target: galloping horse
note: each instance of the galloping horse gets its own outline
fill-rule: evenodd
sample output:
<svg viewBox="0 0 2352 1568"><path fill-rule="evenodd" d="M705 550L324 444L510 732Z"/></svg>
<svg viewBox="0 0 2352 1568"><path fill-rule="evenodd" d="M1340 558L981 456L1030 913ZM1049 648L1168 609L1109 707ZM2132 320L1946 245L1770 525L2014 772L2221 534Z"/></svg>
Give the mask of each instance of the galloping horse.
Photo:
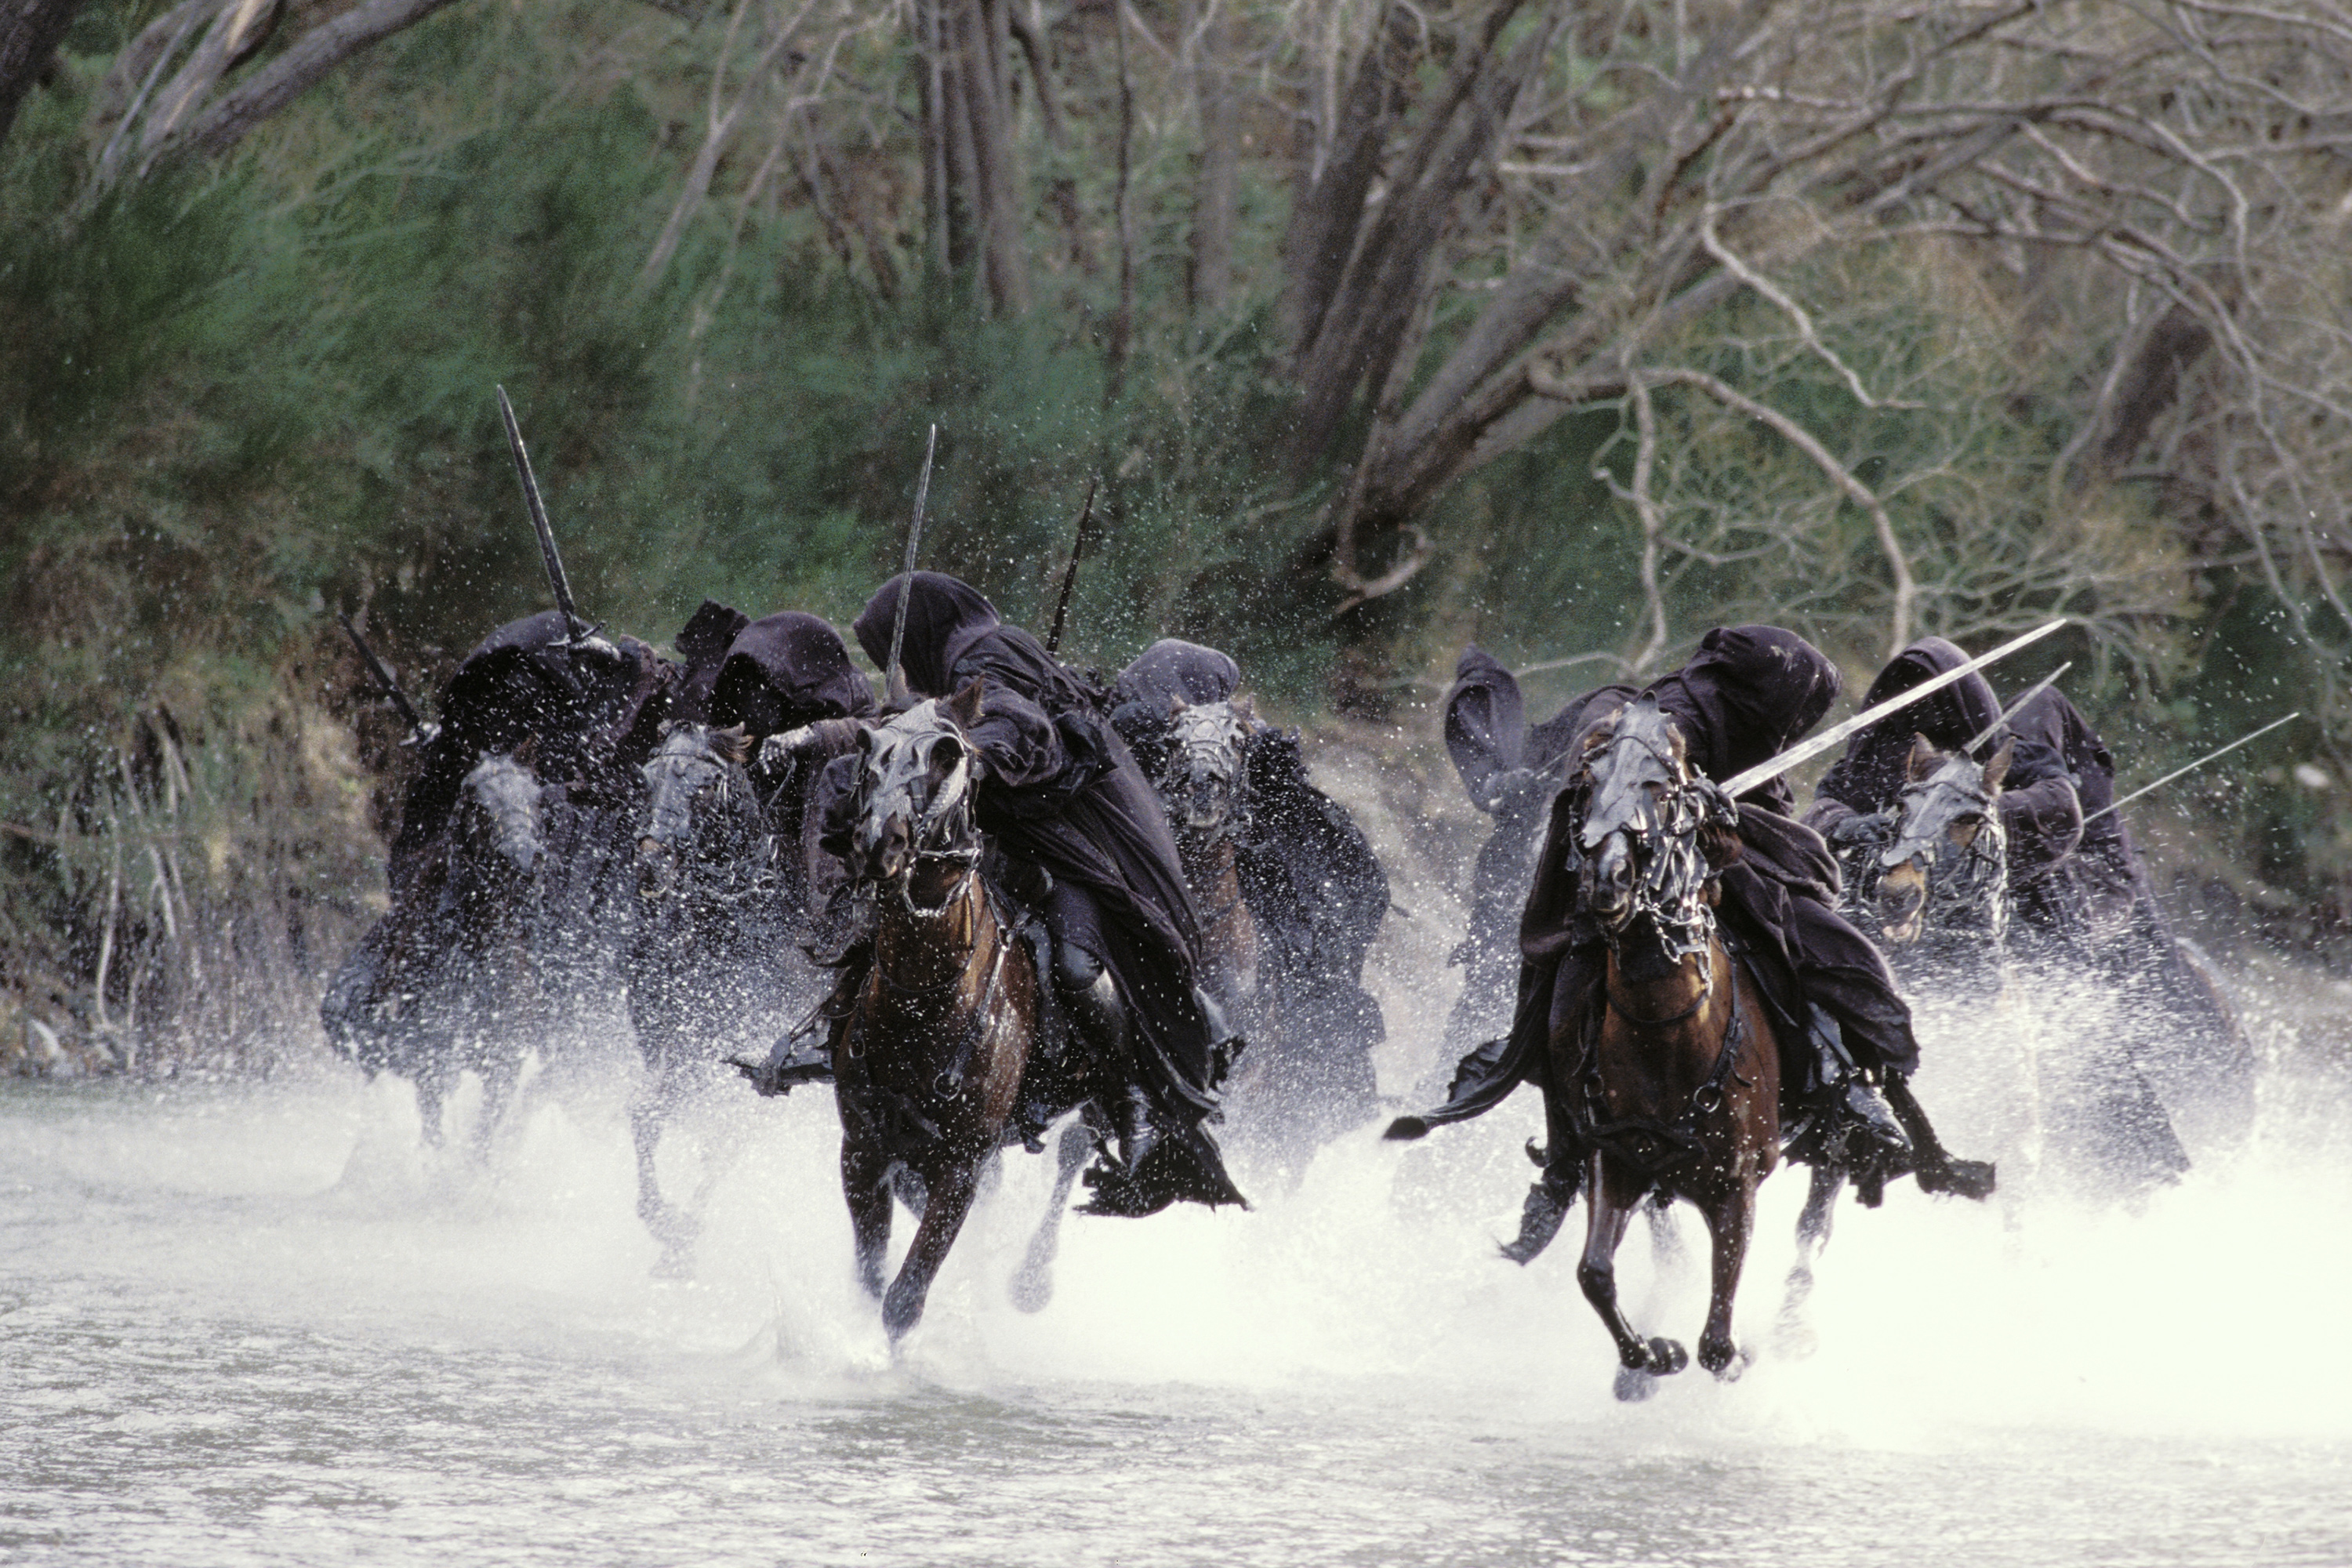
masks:
<svg viewBox="0 0 2352 1568"><path fill-rule="evenodd" d="M950 700L928 700L861 735L848 872L873 909L873 962L855 1001L835 1064L836 1098L843 1126L841 1165L861 1285L882 1301L883 1324L895 1343L920 1321L928 1291L971 1209L984 1165L1005 1143L1032 1141L1094 1092L1084 1061L1047 1061L1039 1050L1044 994L1035 950L979 870L984 846L971 817L982 758L964 731L979 719L982 687L976 680ZM884 1289L894 1172L910 1171L923 1186L919 1225L898 1277ZM1075 1174L1073 1127L1062 1139L1063 1172L1045 1230L1033 1246L1015 1301L1028 1310L1044 1304L1031 1274L1051 1253L1049 1236ZM1082 1162L1087 1141L1078 1133L1075 1155Z"/></svg>
<svg viewBox="0 0 2352 1568"><path fill-rule="evenodd" d="M1202 982L1250 1045L1236 1067L1228 1099L1240 1139L1255 1128L1294 1153L1311 1149L1370 1115L1376 1101L1376 1079L1359 1031L1348 1032L1328 974L1317 984L1316 968L1331 964L1330 953L1315 952L1319 935L1252 903L1270 898L1274 910L1285 907L1268 881L1281 882L1283 856L1265 852L1269 829L1252 797L1250 744L1261 731L1246 697L1201 704L1172 698L1167 757L1153 783L1168 812L1189 889L1202 915Z"/></svg>
<svg viewBox="0 0 2352 1568"><path fill-rule="evenodd" d="M1619 1398L1645 1397L1653 1378L1682 1370L1688 1356L1675 1341L1638 1335L1619 1307L1612 1263L1631 1216L1649 1195L1684 1199L1700 1209L1712 1237L1712 1290L1698 1360L1719 1377L1735 1377L1745 1361L1731 1333L1732 1308L1753 1224L1756 1190L1779 1157L1780 1065L1778 1039L1758 986L1727 951L1714 923L1715 870L1738 854L1736 807L1708 783L1690 773L1682 735L1650 699L1640 700L1589 732L1575 781L1582 900L1607 943L1605 1005L1596 1023L1570 1019L1551 1038L1551 1090L1589 1148L1589 1230L1578 1273L1580 1288L1617 1343Z"/></svg>
<svg viewBox="0 0 2352 1568"><path fill-rule="evenodd" d="M631 1022L647 1071L630 1109L638 1173L638 1214L665 1248L658 1271L674 1275L689 1271L700 1209L719 1172L717 1161L707 1161L701 1184L684 1208L661 1194L654 1157L666 1122L717 1082L726 1058L740 1050L762 1049L790 1023L790 1014L822 992L817 971L793 945L794 916L777 844L745 765L749 749L744 731L688 724L674 728L642 771L649 787L635 850L637 917L625 963Z"/></svg>
<svg viewBox="0 0 2352 1568"><path fill-rule="evenodd" d="M1942 752L1923 737L1915 737L1889 843L1848 862L1850 907L1873 925L1899 973L1913 985L1932 979L1989 1002L2004 985L2013 899L2011 846L2000 803L2015 747L2009 738L1981 764L1962 752ZM2109 1031L2080 1030L2063 1060L2030 1048L2025 1071L2028 1102L2050 1148L2105 1184L2130 1191L2176 1178L2189 1163L2170 1120L2127 1042ZM1817 1165L1808 1222L1819 1210L1826 1231L1824 1181L1834 1182L1833 1169ZM2063 994L2044 973L2029 992Z"/></svg>
<svg viewBox="0 0 2352 1568"><path fill-rule="evenodd" d="M1963 751L1943 753L1923 737L1915 737L1890 842L1875 853L1849 863L1848 908L1865 920L1896 963L1912 971L1928 967L1972 979L1997 979L2009 921L2009 844L1998 801L2015 751L2009 738L1981 763Z"/></svg>
<svg viewBox="0 0 2352 1568"><path fill-rule="evenodd" d="M446 827L393 909L369 931L333 978L321 1003L321 1021L333 1046L370 1072L389 1071L415 1085L423 1141L435 1148L444 1142L444 1101L466 1068L481 1077L486 1095L474 1139L475 1154L483 1155L515 1092L524 1058L544 1028L544 994L534 941L546 861L542 786L531 771L529 742L510 752L485 753L464 777Z"/></svg>

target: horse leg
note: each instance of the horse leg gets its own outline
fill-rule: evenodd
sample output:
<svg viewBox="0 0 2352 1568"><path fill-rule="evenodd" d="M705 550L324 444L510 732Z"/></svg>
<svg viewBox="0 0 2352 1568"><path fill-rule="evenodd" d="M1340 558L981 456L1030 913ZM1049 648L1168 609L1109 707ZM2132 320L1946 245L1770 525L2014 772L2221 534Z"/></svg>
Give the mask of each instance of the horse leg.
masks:
<svg viewBox="0 0 2352 1568"><path fill-rule="evenodd" d="M445 1102L446 1089L439 1066L436 1064L419 1072L414 1081L420 1124L420 1138L424 1148L438 1152L444 1145Z"/></svg>
<svg viewBox="0 0 2352 1568"><path fill-rule="evenodd" d="M484 1093L480 1115L475 1131L473 1154L477 1163L487 1163L495 1135L514 1102L521 1065L519 1056L501 1047L484 1059L481 1068Z"/></svg>
<svg viewBox="0 0 2352 1568"><path fill-rule="evenodd" d="M1053 1291L1052 1267L1057 1253L1059 1233L1076 1179L1095 1148L1095 1136L1082 1119L1073 1119L1065 1128L1056 1145L1056 1177L1045 1215L1009 1288L1013 1305L1024 1313L1041 1312L1050 1302Z"/></svg>
<svg viewBox="0 0 2352 1568"><path fill-rule="evenodd" d="M925 1173L929 1202L897 1279L891 1283L883 1301L883 1323L894 1346L920 1321L929 1289L971 1207L976 1193L979 1159L971 1159Z"/></svg>
<svg viewBox="0 0 2352 1568"><path fill-rule="evenodd" d="M1619 1304L1613 1261L1633 1211L1643 1196L1644 1184L1631 1181L1606 1158L1596 1156L1589 1173L1588 1235L1578 1269L1579 1286L1617 1345L1621 1366L1615 1387L1618 1398L1629 1401L1648 1397L1651 1379L1678 1372L1687 1363L1687 1354L1681 1345L1664 1338L1642 1339L1626 1320Z"/></svg>
<svg viewBox="0 0 2352 1568"><path fill-rule="evenodd" d="M852 1227L859 1283L868 1296L879 1300L884 1295L884 1275L892 1216L892 1197L886 1184L891 1160L883 1149L845 1128L841 1154L842 1180Z"/></svg>
<svg viewBox="0 0 2352 1568"><path fill-rule="evenodd" d="M1747 1362L1733 1339L1731 1322L1735 1300L1753 1226L1755 1184L1752 1180L1743 1181L1702 1209L1713 1241L1710 1305L1697 1351L1699 1363L1723 1382L1737 1379Z"/></svg>
<svg viewBox="0 0 2352 1568"><path fill-rule="evenodd" d="M667 1202L662 1194L655 1157L673 1101L667 1084L657 1083L641 1091L631 1106L630 1116L638 1179L637 1214L663 1251L653 1270L657 1279L688 1279L692 1273L693 1247L700 1228L695 1215Z"/></svg>
<svg viewBox="0 0 2352 1568"><path fill-rule="evenodd" d="M1806 1319L1805 1308L1815 1284L1814 1266L1830 1239L1833 1226L1835 1201L1843 1189L1845 1177L1842 1166L1827 1163L1811 1167L1809 1194L1797 1224L1797 1254L1787 1279L1784 1300L1776 1326L1776 1337L1783 1350L1793 1356L1810 1354L1816 1342Z"/></svg>

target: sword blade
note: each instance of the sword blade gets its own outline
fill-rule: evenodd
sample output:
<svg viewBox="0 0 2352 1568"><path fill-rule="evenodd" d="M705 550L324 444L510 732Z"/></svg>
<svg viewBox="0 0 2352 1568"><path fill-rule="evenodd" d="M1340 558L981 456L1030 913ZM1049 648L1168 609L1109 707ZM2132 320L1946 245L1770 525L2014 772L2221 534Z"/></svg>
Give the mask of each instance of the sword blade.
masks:
<svg viewBox="0 0 2352 1568"><path fill-rule="evenodd" d="M336 617L375 682L413 730L423 730L424 722L415 707L402 690L389 667L374 653L346 614L337 611Z"/></svg>
<svg viewBox="0 0 2352 1568"><path fill-rule="evenodd" d="M1971 755L2015 717L2028 702L2050 687L2072 667L2069 660L2024 692L1985 730L1972 739L1961 749L1964 753Z"/></svg>
<svg viewBox="0 0 2352 1568"><path fill-rule="evenodd" d="M2229 743L2182 767L2179 768L2126 796L2084 817L2084 826L2114 812L2187 773L2203 766L2299 717L2298 710Z"/></svg>
<svg viewBox="0 0 2352 1568"><path fill-rule="evenodd" d="M530 518L542 552L543 563L569 637L583 637L590 629L577 613L567 578L512 405L502 385L494 387L504 429Z"/></svg>
<svg viewBox="0 0 2352 1568"><path fill-rule="evenodd" d="M2063 616L1871 709L1737 775L1719 785L1727 795L1736 798L1839 744L1857 731L2033 643L2069 623Z"/></svg>
<svg viewBox="0 0 2352 1568"><path fill-rule="evenodd" d="M908 540L901 592L896 611L886 681L886 693L892 701L901 701L908 695L902 674L902 648L911 595L911 576L916 569L939 428L935 423L930 426L924 462L919 477Z"/></svg>
<svg viewBox="0 0 2352 1568"><path fill-rule="evenodd" d="M1087 542L1098 478L1091 475L1077 523L1070 559L1064 575L1045 647L1048 654L1056 653L1061 639L1078 568Z"/></svg>

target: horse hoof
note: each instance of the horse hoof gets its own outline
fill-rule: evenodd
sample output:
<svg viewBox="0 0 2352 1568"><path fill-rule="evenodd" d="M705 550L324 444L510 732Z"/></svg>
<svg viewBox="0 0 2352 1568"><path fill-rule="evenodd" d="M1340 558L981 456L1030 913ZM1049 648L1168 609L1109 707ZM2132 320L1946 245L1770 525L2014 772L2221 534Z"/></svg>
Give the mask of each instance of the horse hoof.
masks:
<svg viewBox="0 0 2352 1568"><path fill-rule="evenodd" d="M1620 1403L1637 1403L1648 1400L1656 1392L1657 1379L1653 1373L1642 1369L1622 1366L1617 1369L1613 1388L1614 1395Z"/></svg>
<svg viewBox="0 0 2352 1568"><path fill-rule="evenodd" d="M1816 1331L1801 1315L1790 1314L1783 1316L1776 1325L1773 1336L1773 1348L1781 1358L1791 1360L1808 1359L1817 1351L1819 1340Z"/></svg>
<svg viewBox="0 0 2352 1568"><path fill-rule="evenodd" d="M1677 1342L1662 1337L1653 1337L1648 1343L1650 1370L1657 1375L1672 1375L1685 1370L1688 1364L1688 1355L1685 1348Z"/></svg>
<svg viewBox="0 0 2352 1568"><path fill-rule="evenodd" d="M1737 1382L1753 1362L1753 1355L1733 1344L1727 1343L1719 1347L1702 1343L1699 1354L1700 1363L1720 1382L1727 1383Z"/></svg>
<svg viewBox="0 0 2352 1568"><path fill-rule="evenodd" d="M1016 1310L1025 1314L1034 1314L1043 1311L1053 1300L1053 1280L1050 1269L1024 1268L1014 1275L1009 1285L1009 1299Z"/></svg>

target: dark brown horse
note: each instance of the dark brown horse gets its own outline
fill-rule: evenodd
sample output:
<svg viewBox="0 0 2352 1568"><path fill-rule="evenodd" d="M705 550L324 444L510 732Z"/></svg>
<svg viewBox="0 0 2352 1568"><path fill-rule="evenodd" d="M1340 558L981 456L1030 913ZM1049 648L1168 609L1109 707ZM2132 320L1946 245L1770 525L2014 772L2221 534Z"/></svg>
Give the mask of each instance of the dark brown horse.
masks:
<svg viewBox="0 0 2352 1568"><path fill-rule="evenodd" d="M873 963L856 998L835 1063L836 1096L843 1124L842 1172L862 1286L881 1300L885 1327L895 1343L920 1320L928 1291L971 1207L984 1166L1005 1143L1033 1138L1087 1095L1083 1064L1037 1061L1042 995L1034 951L979 871L983 844L971 818L982 759L963 731L978 719L982 689L976 681L950 701L927 700L860 736L856 816L847 864L853 881L873 903ZM904 1170L921 1182L920 1222L898 1277L884 1287L895 1173ZM1033 1271L1053 1250L1042 1234L1015 1295L1024 1309L1039 1303ZM1072 1172L1070 1137L1064 1137L1065 1178ZM1056 1186L1057 1202L1068 1196L1067 1179Z"/></svg>
<svg viewBox="0 0 2352 1568"><path fill-rule="evenodd" d="M1618 1346L1620 1398L1645 1397L1654 1378L1681 1371L1688 1358L1677 1342L1638 1334L1619 1306L1613 1260L1631 1218L1646 1198L1682 1199L1699 1208L1712 1237L1711 1302L1697 1350L1701 1364L1720 1377L1735 1377L1746 1362L1732 1334L1732 1309L1753 1225L1756 1189L1777 1162L1780 1139L1780 1047L1762 996L1726 950L1714 924L1715 871L1738 854L1734 807L1687 766L1682 735L1646 699L1594 726L1580 763L1578 845L1584 903L1607 941L1605 1003L1597 1023L1571 1019L1552 1036L1550 1081L1588 1149L1589 1228L1578 1281Z"/></svg>

